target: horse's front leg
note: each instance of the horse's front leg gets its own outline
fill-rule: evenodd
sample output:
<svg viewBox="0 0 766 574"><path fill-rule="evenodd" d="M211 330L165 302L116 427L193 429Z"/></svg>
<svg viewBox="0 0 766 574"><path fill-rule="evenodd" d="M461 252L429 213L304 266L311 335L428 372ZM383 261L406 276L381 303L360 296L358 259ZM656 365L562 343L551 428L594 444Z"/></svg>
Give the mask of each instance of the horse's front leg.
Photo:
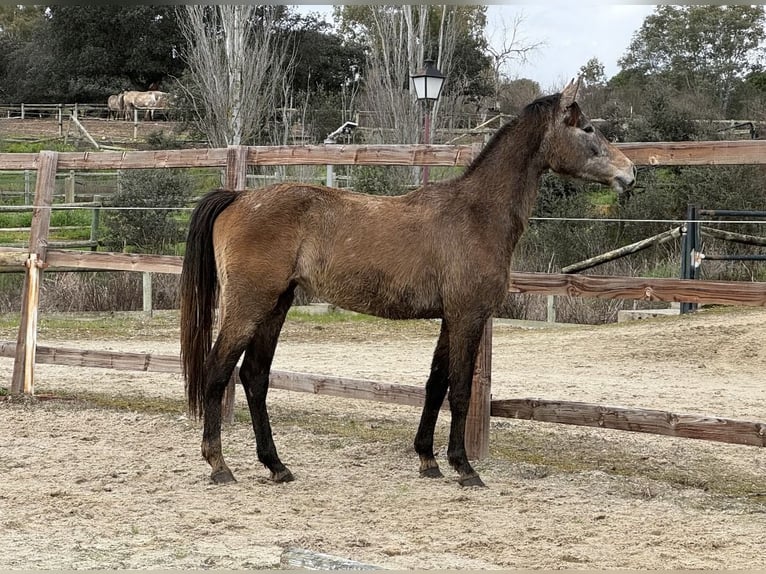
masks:
<svg viewBox="0 0 766 574"><path fill-rule="evenodd" d="M439 478L443 477L435 458L433 448L434 432L439 413L448 389L449 355L449 336L446 321L442 321L440 334L434 354L430 373L426 386L426 394L420 422L414 443L414 447L420 458L420 477Z"/></svg>
<svg viewBox="0 0 766 574"><path fill-rule="evenodd" d="M450 464L459 474L458 482L462 486L485 486L478 474L469 463L465 447L465 428L470 399L476 359L484 328L487 318L480 321L474 321L469 324L461 324L459 328L453 328L450 337L450 355L449 398L451 413L451 424L448 451L448 460Z"/></svg>

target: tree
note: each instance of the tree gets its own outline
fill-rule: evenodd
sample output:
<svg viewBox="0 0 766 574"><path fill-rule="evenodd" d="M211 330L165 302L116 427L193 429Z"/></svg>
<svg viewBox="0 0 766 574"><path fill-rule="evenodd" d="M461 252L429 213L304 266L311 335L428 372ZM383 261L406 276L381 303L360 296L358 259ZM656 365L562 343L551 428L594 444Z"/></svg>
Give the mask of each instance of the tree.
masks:
<svg viewBox="0 0 766 574"><path fill-rule="evenodd" d="M143 89L181 71L183 63L173 57L173 46L181 43L172 7L156 6L69 6L53 5L42 10L26 7L0 11L0 85L9 98L19 101L68 101L105 103L108 95L128 89Z"/></svg>
<svg viewBox="0 0 766 574"><path fill-rule="evenodd" d="M255 141L266 129L276 107L290 66L287 47L280 42L280 36L273 33L283 7L267 5L188 5L179 9L182 32L187 44L181 52L189 70L182 80L182 86L191 106L198 126L213 147L245 144Z"/></svg>
<svg viewBox="0 0 766 574"><path fill-rule="evenodd" d="M146 90L151 84L158 84L169 76L180 74L183 63L173 56L173 49L181 40L173 7L151 6L88 5L84 6L51 6L50 11L51 34L53 42L52 50L56 60L54 79L70 101L104 101L109 94L128 89Z"/></svg>
<svg viewBox="0 0 766 574"><path fill-rule="evenodd" d="M597 86L604 85L607 81L604 64L597 58L593 57L580 68L579 75L589 86Z"/></svg>
<svg viewBox="0 0 766 574"><path fill-rule="evenodd" d="M759 47L766 37L764 6L734 5L660 5L646 19L634 37L626 53L619 62L622 69L634 78L654 78L685 92L707 93L723 115L728 113L731 96L737 84L754 66L760 51Z"/></svg>
<svg viewBox="0 0 766 574"><path fill-rule="evenodd" d="M487 50L492 58L493 81L495 101L493 108L500 109L500 92L502 83L510 78L507 68L510 62L515 61L519 63L525 63L531 53L543 46L542 42L531 43L520 37L520 32L524 19L523 14L516 14L510 23L503 19L500 26L500 40L495 47L492 42L487 42Z"/></svg>
<svg viewBox="0 0 766 574"><path fill-rule="evenodd" d="M44 101L52 86L50 75L54 60L49 48L50 24L43 9L29 6L0 6L0 100L13 101Z"/></svg>
<svg viewBox="0 0 766 574"><path fill-rule="evenodd" d="M367 46L367 59L363 73L364 79L363 100L365 107L376 114L376 124L381 128L378 137L390 143L409 143L419 141L422 128L419 105L409 87L411 74L422 68L425 58L430 58L448 79L441 97L433 111L433 128L439 124L441 109L452 108L465 97L471 83L467 76L481 76L474 66L488 60L480 49L484 47L482 34L484 22L484 7L433 5L390 5L386 6L345 6L335 12L341 23L341 32Z"/></svg>

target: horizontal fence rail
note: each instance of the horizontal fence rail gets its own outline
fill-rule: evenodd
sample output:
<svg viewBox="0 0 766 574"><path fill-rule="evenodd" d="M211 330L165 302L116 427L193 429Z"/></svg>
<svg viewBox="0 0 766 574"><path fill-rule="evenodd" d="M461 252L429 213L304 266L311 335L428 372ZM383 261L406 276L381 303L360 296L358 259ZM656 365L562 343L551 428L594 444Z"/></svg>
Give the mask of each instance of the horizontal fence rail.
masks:
<svg viewBox="0 0 766 574"><path fill-rule="evenodd" d="M467 166L481 147L477 144L467 145L352 145L329 144L300 146L247 146L247 163L255 165L402 165ZM766 164L766 140L748 140L743 141L631 143L615 144L635 163L642 166ZM148 151L59 152L58 157L58 169L121 169L203 167L225 167L227 163L227 149L204 149ZM39 155L35 153L0 154L0 170L38 169Z"/></svg>
<svg viewBox="0 0 766 574"><path fill-rule="evenodd" d="M507 418L621 430L711 441L765 447L766 443L766 424L762 423L696 414L679 414L661 410L598 405L591 403L524 398L491 400L490 415L497 418ZM270 387L275 389L417 407L422 407L425 397L425 388L419 386L285 371L273 370L270 375ZM182 373L179 356L37 346L37 364L52 364L68 366L176 374ZM0 357L14 357L16 350L13 342L0 342ZM446 399L441 409L449 408Z"/></svg>
<svg viewBox="0 0 766 574"><path fill-rule="evenodd" d="M753 282L693 280L687 279L602 276L596 275L576 275L559 273L511 272L508 292L576 297L594 297L610 299L629 299L668 302L692 301L699 303L710 303L755 306L766 306L766 283ZM183 258L178 256L76 251L61 249L48 249L44 268L49 271L66 271L76 269L95 271L124 271L180 274ZM26 260L26 250L17 248L12 251L8 248L0 248L0 266L10 267L18 271L23 271Z"/></svg>

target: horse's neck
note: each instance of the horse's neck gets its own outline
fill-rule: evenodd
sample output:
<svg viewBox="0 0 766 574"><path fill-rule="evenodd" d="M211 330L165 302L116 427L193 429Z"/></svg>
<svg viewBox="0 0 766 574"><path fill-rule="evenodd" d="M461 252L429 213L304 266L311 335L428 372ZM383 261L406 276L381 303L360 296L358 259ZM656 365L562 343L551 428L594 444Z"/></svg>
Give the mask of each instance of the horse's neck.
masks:
<svg viewBox="0 0 766 574"><path fill-rule="evenodd" d="M485 213L494 213L506 220L510 226L524 226L531 215L535 205L540 179L545 167L540 157L540 142L530 140L523 130L525 126L519 125L503 135L502 139L493 143L492 147L481 161L463 176L463 183L477 202L486 204Z"/></svg>

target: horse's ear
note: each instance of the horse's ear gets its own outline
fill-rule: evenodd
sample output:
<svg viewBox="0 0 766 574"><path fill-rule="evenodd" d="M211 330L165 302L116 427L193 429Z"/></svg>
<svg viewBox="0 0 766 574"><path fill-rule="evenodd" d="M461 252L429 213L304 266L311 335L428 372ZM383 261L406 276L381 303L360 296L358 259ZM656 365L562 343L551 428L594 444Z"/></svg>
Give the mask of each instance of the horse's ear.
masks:
<svg viewBox="0 0 766 574"><path fill-rule="evenodd" d="M582 81L582 77L578 77L576 81L574 79L570 81L568 85L562 90L561 94L560 105L562 109L566 109L575 102Z"/></svg>

